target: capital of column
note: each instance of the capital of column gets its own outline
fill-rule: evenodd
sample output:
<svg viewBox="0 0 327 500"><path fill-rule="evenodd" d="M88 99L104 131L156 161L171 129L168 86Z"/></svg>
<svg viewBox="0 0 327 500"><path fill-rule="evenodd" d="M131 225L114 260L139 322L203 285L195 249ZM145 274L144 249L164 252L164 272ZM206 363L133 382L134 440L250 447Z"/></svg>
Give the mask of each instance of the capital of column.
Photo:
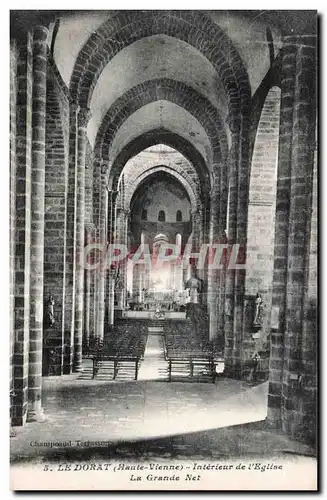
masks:
<svg viewBox="0 0 327 500"><path fill-rule="evenodd" d="M48 37L49 29L49 27L45 25L38 25L34 27L33 32L33 41L40 42L46 42Z"/></svg>
<svg viewBox="0 0 327 500"><path fill-rule="evenodd" d="M78 127L81 128L86 128L91 117L91 112L89 108L80 108L78 112Z"/></svg>

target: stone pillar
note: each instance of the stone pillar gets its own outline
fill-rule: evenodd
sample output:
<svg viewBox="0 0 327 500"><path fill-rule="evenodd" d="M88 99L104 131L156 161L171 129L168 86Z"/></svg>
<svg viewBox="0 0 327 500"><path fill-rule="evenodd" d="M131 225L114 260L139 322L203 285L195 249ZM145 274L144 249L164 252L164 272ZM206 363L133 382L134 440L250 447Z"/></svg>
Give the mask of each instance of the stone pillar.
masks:
<svg viewBox="0 0 327 500"><path fill-rule="evenodd" d="M249 161L248 138L249 130L248 115L243 108L243 116L234 119L230 124L232 136L232 142L228 160L229 182L229 195L228 240L229 246L228 253L229 259L236 244L240 246L240 251L237 256L237 263L242 265L245 261L240 259L242 252L243 258L246 254L249 180ZM225 341L225 373L237 378L242 378L243 354L243 322L245 287L245 269L233 269L228 266L226 270L225 293L225 314L224 319Z"/></svg>
<svg viewBox="0 0 327 500"><path fill-rule="evenodd" d="M139 302L140 300L140 290L141 270L141 266L143 266L143 264L134 263L133 268L133 299L134 303L135 301Z"/></svg>
<svg viewBox="0 0 327 500"><path fill-rule="evenodd" d="M193 235L192 240L192 252L198 253L200 250L200 215L199 210L197 207L192 213L192 231Z"/></svg>
<svg viewBox="0 0 327 500"><path fill-rule="evenodd" d="M32 103L32 157L31 180L31 252L30 297L30 324L29 357L28 402L28 421L43 420L44 416L41 404L43 333L43 271L44 229L44 204L45 182L45 137L46 115L46 81L47 59L47 43L48 29L43 26L39 26L34 29L33 38L33 80Z"/></svg>
<svg viewBox="0 0 327 500"><path fill-rule="evenodd" d="M114 324L114 306L115 290L115 286L116 270L109 270L108 273L108 325L111 326Z"/></svg>
<svg viewBox="0 0 327 500"><path fill-rule="evenodd" d="M310 430L311 423L315 423L315 403L311 388L315 386L315 380L307 376L307 362L312 355L303 348L304 303L308 281L309 264L307 259L310 243L311 213L315 135L316 111L316 37L285 37L284 44L296 44L297 50L295 76L295 100L296 104L293 115L293 128L290 207L288 245L288 267L286 305L286 324L284 342L284 349L282 421L283 430L295 436L303 431ZM299 380L299 377L305 377L300 386L302 390L301 398L295 401L293 395L299 384L294 384L294 380Z"/></svg>
<svg viewBox="0 0 327 500"><path fill-rule="evenodd" d="M248 112L243 108L240 137L240 149L239 168L237 190L237 225L236 242L239 246L237 263L241 264L245 263L247 240L248 206L249 190L249 122L250 111ZM243 368L244 354L243 350L244 328L245 291L246 269L235 269L234 317L234 338L233 349L234 371L238 377L243 378Z"/></svg>
<svg viewBox="0 0 327 500"><path fill-rule="evenodd" d="M18 55L16 42L11 40L10 47L10 196L9 200L10 208L10 254L9 275L10 291L9 314L10 348L10 391L14 391L14 372L13 368L14 362L15 330L15 245L16 223L16 209L15 205L16 181L16 111L17 89L17 65ZM10 401L10 412L11 420L14 415L13 408L14 402L12 398Z"/></svg>
<svg viewBox="0 0 327 500"><path fill-rule="evenodd" d="M217 319L219 335L217 343L217 347L220 352L224 352L225 346L225 300L226 278L226 274L227 270L224 264L225 255L226 250L224 250L221 261L224 267L219 272L219 286L217 300ZM221 168L220 182L219 199L220 208L219 209L219 243L226 245L227 243L227 238L226 234L227 226L228 194L228 177L227 179L228 170L227 159L223 164Z"/></svg>
<svg viewBox="0 0 327 500"><path fill-rule="evenodd" d="M108 207L107 212L108 216L107 233L107 239L109 244L113 244L115 238L116 216L116 200L118 195L118 191L108 191ZM114 324L114 308L115 288L115 284L116 270L112 270L108 269L106 274L107 278L107 296L108 318L108 325L111 326Z"/></svg>
<svg viewBox="0 0 327 500"><path fill-rule="evenodd" d="M102 163L101 168L100 190L99 211L99 242L105 250L107 246L107 218L108 202L107 179L107 165ZM105 259L106 255L106 250L105 252L99 266L97 275L98 297L97 320L97 335L98 339L103 339L104 335L104 331L105 323L104 325L105 311L105 279L107 271Z"/></svg>
<svg viewBox="0 0 327 500"><path fill-rule="evenodd" d="M218 333L217 314L217 300L219 285L219 275L218 270L210 267L208 269L208 296L209 322L209 340L214 341L217 337ZM219 243L219 220L220 216L219 191L219 178L214 178L211 195L210 224L210 231L209 240L210 244L208 254L209 266L212 265L215 254L213 245Z"/></svg>
<svg viewBox="0 0 327 500"><path fill-rule="evenodd" d="M71 102L69 111L70 115L69 120L69 157L66 206L66 233L65 264L63 322L63 335L65 348L64 355L64 365L63 370L64 374L70 374L73 368L74 342L74 325L75 303L75 274L76 270L75 241L76 235L75 231L76 203L76 159L77 137L77 119L79 107L78 104Z"/></svg>
<svg viewBox="0 0 327 500"><path fill-rule="evenodd" d="M202 223L202 243L206 244L210 243L210 199L206 198L203 200ZM204 296L203 298L208 310L208 302L209 296L208 298L209 286L208 281L209 279L208 258L205 263L204 276Z"/></svg>
<svg viewBox="0 0 327 500"><path fill-rule="evenodd" d="M90 326L91 330L90 333L91 333L93 337L97 337L98 327L97 328L98 306L98 278L99 274L97 270L93 270L91 277L91 303ZM96 235L96 230L95 233Z"/></svg>
<svg viewBox="0 0 327 500"><path fill-rule="evenodd" d="M31 143L32 135L31 120L32 98L32 84L33 80L32 69L33 58L32 54L33 44L32 35L29 33L17 42L17 89L16 112L16 167L15 190L15 251L14 274L14 349L13 356L14 374L13 387L15 394L12 421L13 425L24 425L26 421L28 400L29 335L30 315L30 270L31 262L30 258L31 202Z"/></svg>
<svg viewBox="0 0 327 500"><path fill-rule="evenodd" d="M90 111L87 109L80 109L78 115L77 144L77 157L76 180L76 220L75 225L76 229L75 252L75 264L76 268L75 273L74 330L74 359L73 368L76 373L82 371L82 348L83 326L83 308L84 298L83 294L84 280L84 257L83 253L84 247L84 222L85 188L85 164L86 142L86 132L87 126L90 116Z"/></svg>
<svg viewBox="0 0 327 500"><path fill-rule="evenodd" d="M115 291L117 299L118 309L123 310L125 302L124 299L124 282L125 266L125 262L121 262L119 266L119 277L117 289ZM119 207L121 208L117 208L117 220L116 224L117 230L117 238L116 240L118 244L126 245L125 236L125 216L123 208Z"/></svg>
<svg viewBox="0 0 327 500"><path fill-rule="evenodd" d="M231 127L231 147L229 152L228 161L229 182L228 207L229 212L228 217L228 229L227 227L229 249L227 254L231 255L232 247L236 242L237 232L237 210L239 154L240 130L240 124L235 122ZM225 373L228 375L233 375L234 367L233 359L234 337L234 314L235 270L226 268L225 293L224 321L225 343L225 348L224 352L225 364Z"/></svg>
<svg viewBox="0 0 327 500"><path fill-rule="evenodd" d="M94 296L93 283L93 276L95 272L94 270L85 270L84 274L85 280L85 286L84 299L85 303L84 312L84 318L83 341L83 345L87 348L89 344L91 333L95 334L94 333L94 326L92 329L93 315L93 311L92 296ZM88 224L85 228L85 246L92 244L94 240L94 228Z"/></svg>
<svg viewBox="0 0 327 500"><path fill-rule="evenodd" d="M272 320L272 332L268 408L268 421L276 425L282 425L283 430L296 437L302 434L306 436L315 420L314 376L308 375L308 365L312 364L312 353L303 349L305 323L304 310L308 276L308 247L310 243L310 233L316 114L316 37L291 35L284 37L282 53L281 113L278 172L274 264ZM298 397L293 397L298 390Z"/></svg>
<svg viewBox="0 0 327 500"><path fill-rule="evenodd" d="M126 303L127 297L127 271L128 259L126 259L122 268L123 273L122 277L123 289L123 299L124 309L126 308L127 302ZM129 244L128 235L129 220L130 214L129 210L125 210L124 213L124 231L123 238L124 244L128 247ZM150 268L148 268L148 275L150 272ZM130 250L130 248L128 248L128 253Z"/></svg>
<svg viewBox="0 0 327 500"><path fill-rule="evenodd" d="M281 423L281 401L284 348L283 344L286 321L286 307L288 252L289 221L291 173L292 138L293 132L293 105L295 86L296 46L292 45L283 45L281 52L282 57L281 80L281 94L278 160L275 224L273 284L272 297L272 326L270 348L269 383L268 408L268 419L272 422Z"/></svg>

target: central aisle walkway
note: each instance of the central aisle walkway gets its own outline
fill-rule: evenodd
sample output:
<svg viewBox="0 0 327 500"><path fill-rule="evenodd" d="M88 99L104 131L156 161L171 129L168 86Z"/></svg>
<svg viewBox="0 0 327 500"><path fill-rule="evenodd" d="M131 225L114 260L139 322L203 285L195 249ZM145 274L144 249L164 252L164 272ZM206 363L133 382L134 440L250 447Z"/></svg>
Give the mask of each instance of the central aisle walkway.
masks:
<svg viewBox="0 0 327 500"><path fill-rule="evenodd" d="M164 350L164 340L161 332L163 328L156 328L156 332L151 333L153 330L150 326L149 331L148 338L144 355L144 360L142 360L139 369L138 380L168 380L168 363L165 359Z"/></svg>

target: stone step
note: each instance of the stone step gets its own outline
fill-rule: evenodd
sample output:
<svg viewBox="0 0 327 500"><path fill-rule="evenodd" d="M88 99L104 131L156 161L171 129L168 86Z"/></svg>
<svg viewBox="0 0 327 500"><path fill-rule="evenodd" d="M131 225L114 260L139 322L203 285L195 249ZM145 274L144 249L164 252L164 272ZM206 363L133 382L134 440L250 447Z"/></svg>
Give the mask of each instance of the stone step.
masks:
<svg viewBox="0 0 327 500"><path fill-rule="evenodd" d="M158 333L162 334L163 332L163 327L161 326L149 326L148 329L148 333L151 334Z"/></svg>

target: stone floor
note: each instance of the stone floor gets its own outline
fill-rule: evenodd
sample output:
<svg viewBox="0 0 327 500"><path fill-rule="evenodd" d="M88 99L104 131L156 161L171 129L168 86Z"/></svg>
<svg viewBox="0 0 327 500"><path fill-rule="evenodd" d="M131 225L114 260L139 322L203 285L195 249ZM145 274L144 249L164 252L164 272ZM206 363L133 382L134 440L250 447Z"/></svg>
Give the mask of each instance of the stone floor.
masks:
<svg viewBox="0 0 327 500"><path fill-rule="evenodd" d="M82 380L72 376L43 378L43 405L47 418L43 423L29 423L23 428L16 428L16 436L11 439L11 461L16 464L27 462L39 463L47 459L56 460L68 459L81 460L115 457L137 457L178 458L207 459L252 456L269 456L288 453L309 455L313 453L308 447L291 441L283 435L268 430L263 422L266 416L267 400L267 382L253 387L246 383L229 379L217 379L216 384L176 383L147 381L115 382L96 380ZM89 442L82 449L77 441ZM43 446L46 442L58 443L51 446Z"/></svg>

